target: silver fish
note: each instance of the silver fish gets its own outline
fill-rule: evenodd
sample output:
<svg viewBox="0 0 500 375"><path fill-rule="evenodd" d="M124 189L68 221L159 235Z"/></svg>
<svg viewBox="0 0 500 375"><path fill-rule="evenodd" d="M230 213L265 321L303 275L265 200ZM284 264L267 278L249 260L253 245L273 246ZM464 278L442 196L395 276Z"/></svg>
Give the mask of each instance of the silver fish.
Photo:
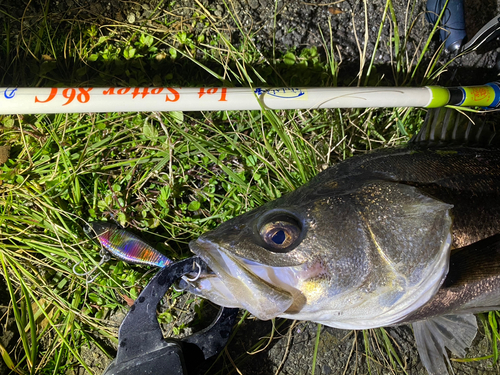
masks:
<svg viewBox="0 0 500 375"><path fill-rule="evenodd" d="M219 305L246 309L256 317L265 320L277 317L312 321L342 329L362 329L413 323L418 348L423 364L431 374L446 374L446 346L457 355L463 355L477 332L475 317L470 313L500 308L500 221L500 149L496 147L494 135L488 124L474 125L455 111L430 111L422 130L408 147L380 151L352 158L331 167L297 190L227 222L190 243L191 250L205 261L212 272L205 272L192 282L183 281L182 287Z"/></svg>

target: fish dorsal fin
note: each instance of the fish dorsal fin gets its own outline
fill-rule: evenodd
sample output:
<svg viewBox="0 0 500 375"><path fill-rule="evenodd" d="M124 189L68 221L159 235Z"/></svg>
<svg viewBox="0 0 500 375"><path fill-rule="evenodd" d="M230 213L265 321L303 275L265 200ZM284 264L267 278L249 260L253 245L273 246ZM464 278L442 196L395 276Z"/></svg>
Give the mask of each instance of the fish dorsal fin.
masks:
<svg viewBox="0 0 500 375"><path fill-rule="evenodd" d="M409 145L418 147L447 146L465 146L488 147L500 147L500 137L496 135L494 123L483 115L479 115L475 114L468 116L452 108L437 108L433 109L429 109L420 131L409 141Z"/></svg>
<svg viewBox="0 0 500 375"><path fill-rule="evenodd" d="M450 362L445 347L457 356L464 357L466 353L465 349L470 347L477 332L477 323L474 314L465 314L463 315L447 315L416 322L412 324L416 341L417 348L423 365L431 375L439 375L448 374L446 361L450 367Z"/></svg>

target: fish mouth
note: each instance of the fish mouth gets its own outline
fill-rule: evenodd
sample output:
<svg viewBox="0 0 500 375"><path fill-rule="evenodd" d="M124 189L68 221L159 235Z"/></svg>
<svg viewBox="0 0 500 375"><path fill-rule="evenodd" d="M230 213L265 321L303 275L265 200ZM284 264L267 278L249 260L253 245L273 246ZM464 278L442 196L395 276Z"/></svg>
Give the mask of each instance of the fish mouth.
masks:
<svg viewBox="0 0 500 375"><path fill-rule="evenodd" d="M201 268L199 274L193 273L184 276L178 285L180 288L210 300L218 305L245 309L261 320L271 319L289 310L294 303L294 292L292 287L285 288L281 278L288 278L292 276L283 274L287 270L278 270L274 267L269 267L240 258L227 252L220 246L206 239L200 238L190 243L191 250L207 264L208 268Z"/></svg>

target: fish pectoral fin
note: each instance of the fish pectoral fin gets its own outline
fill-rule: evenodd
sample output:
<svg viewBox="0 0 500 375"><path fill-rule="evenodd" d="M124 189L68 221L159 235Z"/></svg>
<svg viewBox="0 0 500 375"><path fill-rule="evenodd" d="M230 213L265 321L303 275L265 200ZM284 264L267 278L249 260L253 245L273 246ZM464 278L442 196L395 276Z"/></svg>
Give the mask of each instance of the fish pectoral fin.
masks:
<svg viewBox="0 0 500 375"><path fill-rule="evenodd" d="M447 315L416 322L412 324L416 341L417 348L423 365L431 375L435 375L448 374L447 366L444 359L450 365L445 346L454 354L461 357L465 356L466 352L465 349L470 346L477 332L477 323L474 314L465 314L463 315Z"/></svg>

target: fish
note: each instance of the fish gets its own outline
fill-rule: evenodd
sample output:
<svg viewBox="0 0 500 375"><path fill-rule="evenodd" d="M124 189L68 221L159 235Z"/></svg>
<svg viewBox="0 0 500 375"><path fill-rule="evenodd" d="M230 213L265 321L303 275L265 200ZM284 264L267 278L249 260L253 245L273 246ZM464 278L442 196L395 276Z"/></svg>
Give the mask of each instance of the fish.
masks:
<svg viewBox="0 0 500 375"><path fill-rule="evenodd" d="M177 288L186 290L222 306L245 309L259 319L266 320L278 317L315 322L341 329L364 329L412 324L421 361L430 374L446 374L449 363L446 348L463 357L478 331L474 313L500 309L500 148L493 124L488 121L474 121L451 109L429 110L420 132L404 147L378 150L350 158L329 167L306 184L283 196L228 221L190 242L190 250L208 264L207 270L193 278L180 280Z"/></svg>

